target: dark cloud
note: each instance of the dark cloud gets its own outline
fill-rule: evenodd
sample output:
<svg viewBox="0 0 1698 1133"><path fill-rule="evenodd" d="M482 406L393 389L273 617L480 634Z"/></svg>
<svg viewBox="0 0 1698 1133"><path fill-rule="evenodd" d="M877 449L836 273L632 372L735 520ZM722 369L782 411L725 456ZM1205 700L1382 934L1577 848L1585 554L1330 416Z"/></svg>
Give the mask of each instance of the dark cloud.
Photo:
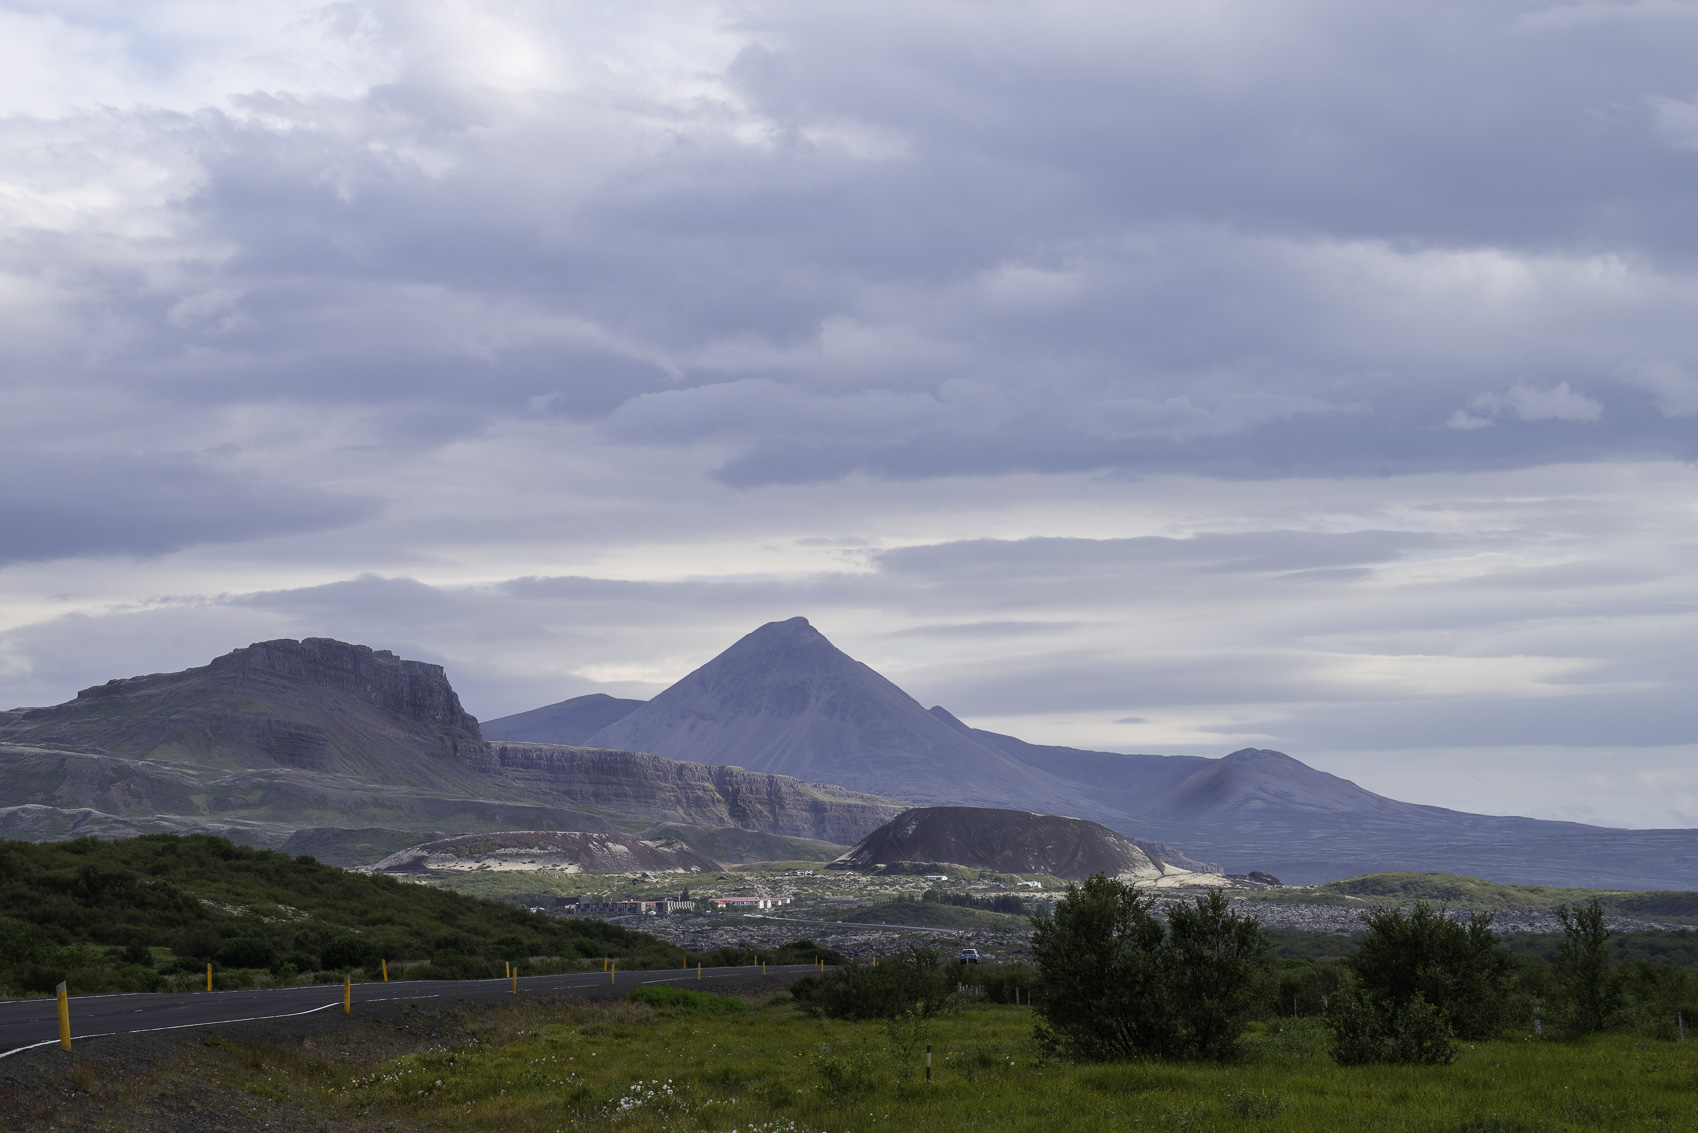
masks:
<svg viewBox="0 0 1698 1133"><path fill-rule="evenodd" d="M379 506L376 500L285 484L267 483L245 473L222 471L207 462L176 454L132 455L95 453L72 457L14 448L0 459L0 563L111 555L159 555L197 544L245 541L351 525L375 516Z"/></svg>

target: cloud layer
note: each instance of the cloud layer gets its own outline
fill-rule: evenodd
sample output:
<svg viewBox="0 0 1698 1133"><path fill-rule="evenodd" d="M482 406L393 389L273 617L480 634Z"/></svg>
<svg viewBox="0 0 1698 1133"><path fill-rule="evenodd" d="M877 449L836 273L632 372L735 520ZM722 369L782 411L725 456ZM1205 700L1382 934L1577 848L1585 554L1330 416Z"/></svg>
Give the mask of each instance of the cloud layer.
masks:
<svg viewBox="0 0 1698 1133"><path fill-rule="evenodd" d="M1686 4L1441 3L1403 12L1334 3L805 4L254 3L237 14L193 0L82 3L0 6L0 594L0 690L47 700L129 668L170 668L274 632L329 632L459 663L493 715L604 682L634 691L670 679L756 620L807 612L964 713L1025 721L1051 738L1125 748L1268 742L1364 760L1391 750L1665 750L1692 741L1691 718L1666 666L1686 664L1698 360L1695 174L1698 170L1698 9ZM1684 813L1664 788L1624 788L1612 820ZM1516 809L1501 783L1474 805Z"/></svg>

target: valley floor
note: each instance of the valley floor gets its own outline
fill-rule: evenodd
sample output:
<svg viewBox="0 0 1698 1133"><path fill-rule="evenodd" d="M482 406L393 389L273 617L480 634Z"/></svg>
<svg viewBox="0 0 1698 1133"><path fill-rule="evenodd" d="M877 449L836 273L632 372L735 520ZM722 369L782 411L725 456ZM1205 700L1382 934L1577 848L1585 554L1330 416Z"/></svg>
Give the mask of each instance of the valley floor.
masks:
<svg viewBox="0 0 1698 1133"><path fill-rule="evenodd" d="M968 1005L919 1032L873 1023L824 1022L801 1016L785 992L729 1015L668 1015L628 1001L564 1002L451 1012L389 1024L367 1021L327 1034L259 1043L189 1044L144 1071L94 1063L71 1064L48 1083L13 1083L3 1111L14 1129L178 1129L624 1131L783 1133L889 1130L1292 1130L1347 1129L1466 1133L1536 1130L1698 1130L1698 1044L1613 1036L1582 1043L1537 1042L1526 1036L1468 1046L1452 1066L1339 1068L1324 1054L1325 1032L1313 1019L1257 1025L1235 1064L1074 1065L1047 1058L1031 1040L1032 1013L1024 1008ZM926 1043L934 1051L932 1079L924 1071Z"/></svg>

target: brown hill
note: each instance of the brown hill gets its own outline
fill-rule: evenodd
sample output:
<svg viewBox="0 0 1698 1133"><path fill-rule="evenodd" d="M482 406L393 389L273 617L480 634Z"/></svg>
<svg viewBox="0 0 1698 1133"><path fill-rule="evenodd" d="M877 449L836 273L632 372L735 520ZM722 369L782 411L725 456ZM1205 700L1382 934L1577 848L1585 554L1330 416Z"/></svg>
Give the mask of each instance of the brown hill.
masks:
<svg viewBox="0 0 1698 1133"><path fill-rule="evenodd" d="M916 863L951 864L1005 873L1041 874L1079 881L1097 873L1127 880L1154 882L1165 871L1131 840L1095 822L1052 815L974 807L927 807L907 810L862 839L831 867L862 870Z"/></svg>

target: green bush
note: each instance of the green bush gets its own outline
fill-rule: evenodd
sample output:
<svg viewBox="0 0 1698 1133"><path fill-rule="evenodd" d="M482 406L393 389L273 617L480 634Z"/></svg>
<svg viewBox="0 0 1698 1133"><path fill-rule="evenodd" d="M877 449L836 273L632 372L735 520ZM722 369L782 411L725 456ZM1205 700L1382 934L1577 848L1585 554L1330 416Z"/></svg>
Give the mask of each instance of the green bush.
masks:
<svg viewBox="0 0 1698 1133"><path fill-rule="evenodd" d="M1070 885L1048 920L1034 919L1033 955L1039 970L1037 1038L1044 1046L1074 1059L1105 1060L1143 1056L1225 1058L1232 1054L1255 1007L1256 994L1267 967L1267 943L1256 920L1237 914L1219 891L1171 909L1167 925L1153 915L1155 896L1099 874L1080 885Z"/></svg>
<svg viewBox="0 0 1698 1133"><path fill-rule="evenodd" d="M924 1017L936 1014L948 1004L955 990L955 972L944 967L936 950L910 945L899 952L882 958L875 964L848 963L822 976L805 977L792 987L792 994L809 1011L834 1019L897 1019L910 1012Z"/></svg>
<svg viewBox="0 0 1698 1133"><path fill-rule="evenodd" d="M1553 970L1554 982L1559 990L1562 1019L1566 1029L1575 1034L1590 1034L1604 1030L1621 1009L1620 986L1610 960L1608 941L1612 933L1604 926L1602 908L1595 898L1589 905L1577 908L1564 905L1556 910L1563 926L1564 937L1558 948Z"/></svg>
<svg viewBox="0 0 1698 1133"><path fill-rule="evenodd" d="M215 962L221 966L233 968L269 969L278 963L278 950L271 941L254 937L237 937L223 944L215 954Z"/></svg>
<svg viewBox="0 0 1698 1133"><path fill-rule="evenodd" d="M1326 1018L1333 1035L1331 1054L1340 1065L1362 1065L1374 1063L1447 1064L1455 1059L1459 1047L1445 1015L1418 994L1400 1004L1383 997L1365 995L1353 988L1340 995Z"/></svg>
<svg viewBox="0 0 1698 1133"><path fill-rule="evenodd" d="M1369 928L1350 964L1358 979L1362 993L1389 1006L1393 1017L1417 997L1438 1011L1457 1037L1472 1041L1494 1038L1502 1031L1515 964L1491 929L1493 917L1491 913L1474 913L1465 922L1450 918L1443 906L1436 910L1424 902L1416 902L1412 911L1378 907L1360 915Z"/></svg>
<svg viewBox="0 0 1698 1133"><path fill-rule="evenodd" d="M630 1001L647 1004L666 1014L718 1015L740 1012L746 1009L741 1000L668 985L652 985L631 991L626 998Z"/></svg>

